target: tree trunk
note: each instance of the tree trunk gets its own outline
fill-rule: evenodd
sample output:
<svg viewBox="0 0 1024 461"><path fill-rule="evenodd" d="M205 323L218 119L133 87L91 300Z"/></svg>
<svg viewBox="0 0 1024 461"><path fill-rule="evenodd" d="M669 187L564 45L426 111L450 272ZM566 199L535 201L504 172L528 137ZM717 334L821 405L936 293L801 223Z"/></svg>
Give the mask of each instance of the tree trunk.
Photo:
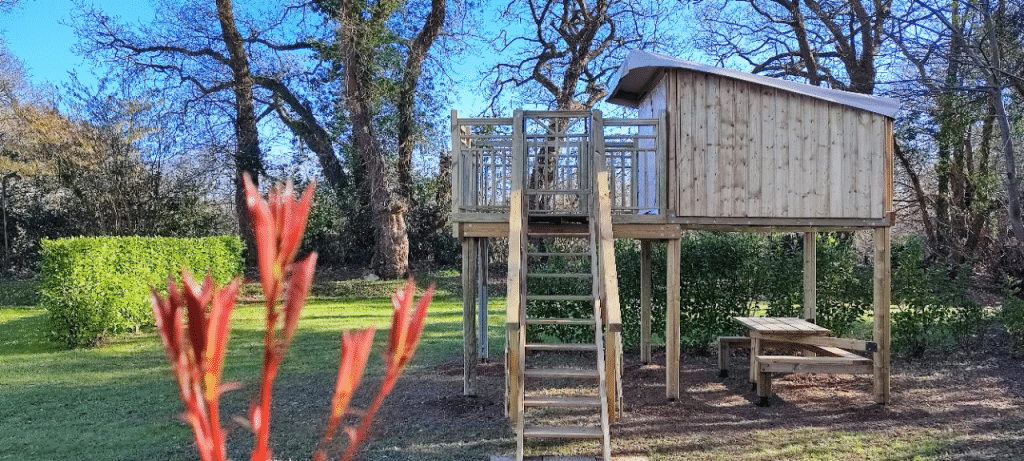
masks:
<svg viewBox="0 0 1024 461"><path fill-rule="evenodd" d="M253 83L243 39L236 27L232 7L231 0L216 0L217 12L225 45L229 53L229 63L233 76L232 88L236 99L236 114L234 125L237 145L235 159L236 172L235 183L235 207L238 215L239 229L247 245L250 263L255 261L255 240L244 191L243 175L248 174L254 183L258 185L259 175L263 170L254 105L253 90Z"/></svg>
<svg viewBox="0 0 1024 461"><path fill-rule="evenodd" d="M377 275L388 280L408 276L408 260L409 244L405 219L406 205L396 191L387 167L385 156L374 127L374 117L369 90L375 74L372 68L373 57L361 52L359 45L367 42L367 37L363 37L361 12L350 2L342 2L340 14L341 24L336 28L341 47L340 54L344 70L343 82L344 100L352 127L352 140L364 166L374 223L375 243L372 265Z"/></svg>
<svg viewBox="0 0 1024 461"><path fill-rule="evenodd" d="M419 79L422 73L422 66L430 48L440 33L445 19L447 0L431 0L431 10L425 20L423 27L414 39L410 42L408 55L406 60L402 84L399 93L399 100L397 105L398 117L398 161L397 168L400 193L407 203L412 203L412 156L415 145L414 135L416 131L414 115L415 109L415 97Z"/></svg>

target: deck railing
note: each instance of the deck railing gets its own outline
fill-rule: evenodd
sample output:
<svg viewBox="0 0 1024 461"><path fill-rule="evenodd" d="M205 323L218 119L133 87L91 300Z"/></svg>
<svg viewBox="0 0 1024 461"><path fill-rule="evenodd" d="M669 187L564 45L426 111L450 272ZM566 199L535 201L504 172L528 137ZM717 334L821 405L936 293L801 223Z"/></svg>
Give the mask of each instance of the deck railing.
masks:
<svg viewBox="0 0 1024 461"><path fill-rule="evenodd" d="M604 145L604 154L608 172L613 215L666 215L667 185L664 113L657 119L602 119L600 111L587 112L519 111L511 118L460 118L452 111L453 215L455 221L507 221L512 187L513 168L521 168L524 189L546 203L529 209L562 213L588 214L588 201L579 199L594 185L594 167L590 154L595 146ZM513 145L521 146L523 161L518 165L513 162ZM513 143L515 136L522 136L521 142ZM599 135L604 143L594 142ZM599 126L600 134L593 129Z"/></svg>

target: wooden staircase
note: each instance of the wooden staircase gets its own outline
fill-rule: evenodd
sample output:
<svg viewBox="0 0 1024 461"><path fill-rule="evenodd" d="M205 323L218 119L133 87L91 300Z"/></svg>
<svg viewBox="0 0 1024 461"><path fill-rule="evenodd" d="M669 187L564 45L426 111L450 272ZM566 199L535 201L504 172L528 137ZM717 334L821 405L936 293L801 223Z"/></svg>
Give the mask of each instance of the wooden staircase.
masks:
<svg viewBox="0 0 1024 461"><path fill-rule="evenodd" d="M588 139L565 151L568 137L562 132L525 136L517 113L513 137L509 220L508 290L506 316L506 411L514 423L517 441L516 460L523 461L525 439L594 439L600 441L603 459L611 459L609 428L621 409L621 327L611 222L611 197L603 150L603 138L591 134L603 132L599 123L595 123ZM526 182L526 171L564 162L563 171L577 172L544 185ZM522 142L534 146L531 156L526 156Z"/></svg>
<svg viewBox="0 0 1024 461"><path fill-rule="evenodd" d="M523 379L520 385L521 407L516 419L517 459L522 459L525 438L600 439L605 460L610 454L608 401L604 398L607 390L602 339L603 334L599 287L597 244L593 221L587 217L567 219L570 223L553 225L547 217L531 217L526 226L527 250L524 254L526 271L525 320L527 342L519 366ZM570 336L587 336L581 329L588 329L594 334L590 342L531 342L541 335L533 332L549 326L574 330ZM549 313L554 307L583 314L578 316L551 317ZM544 420L553 416L571 419L576 422L559 425L545 424ZM581 361L590 365L564 366L567 361ZM543 358L556 364L533 364L534 359ZM556 388L568 384L572 390ZM556 411L546 409L566 409Z"/></svg>

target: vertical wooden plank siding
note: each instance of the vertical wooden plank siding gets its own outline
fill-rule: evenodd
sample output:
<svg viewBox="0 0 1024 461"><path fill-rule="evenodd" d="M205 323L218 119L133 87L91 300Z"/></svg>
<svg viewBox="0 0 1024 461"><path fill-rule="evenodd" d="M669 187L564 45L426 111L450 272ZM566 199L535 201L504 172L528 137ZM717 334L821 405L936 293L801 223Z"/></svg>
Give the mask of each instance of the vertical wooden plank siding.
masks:
<svg viewBox="0 0 1024 461"><path fill-rule="evenodd" d="M733 216L748 216L748 201L751 196L752 186L749 181L748 170L751 157L753 153L749 147L750 141L750 107L751 103L748 83L743 82L736 82L735 95L731 104L735 107L734 118L734 130L732 151L734 168L731 189L733 194L730 199L733 204Z"/></svg>
<svg viewBox="0 0 1024 461"><path fill-rule="evenodd" d="M689 215L696 216L710 216L707 201L708 174L707 155L709 143L707 117L707 76L703 74L689 74L694 83L693 90L694 109L693 120L693 128L694 150L692 158L694 174L693 182L694 186L694 205Z"/></svg>
<svg viewBox="0 0 1024 461"><path fill-rule="evenodd" d="M844 206L844 215L852 217L859 217L860 213L857 196L860 185L858 170L860 166L857 155L856 146L858 119L857 114L844 108L844 130L843 134L844 144L843 157L844 171L844 175L848 182L844 182L845 189Z"/></svg>
<svg viewBox="0 0 1024 461"><path fill-rule="evenodd" d="M721 174L719 167L719 160L721 143L720 139L720 115L721 109L719 105L720 79L714 76L708 76L706 80L707 86L707 93L705 102L707 134L706 170L707 174L706 193L707 212L709 216L723 216L720 191Z"/></svg>
<svg viewBox="0 0 1024 461"><path fill-rule="evenodd" d="M762 119L764 115L761 111L761 105L762 93L758 87L753 85L748 85L749 111L747 134L744 144L747 160L747 176L746 185L747 193L746 216L761 216L761 172L764 167L763 163L764 158L761 139Z"/></svg>
<svg viewBox="0 0 1024 461"><path fill-rule="evenodd" d="M874 230L874 312L873 338L879 347L873 356L874 382L874 396L876 403L890 403L890 328L891 280L890 276L891 264L891 232L889 227L881 227Z"/></svg>
<svg viewBox="0 0 1024 461"><path fill-rule="evenodd" d="M893 136L893 126L894 120L890 118L886 118L885 123L885 137L884 141L885 169L884 177L886 182L886 195L883 210L886 214L893 210L893 196L894 192L893 177L894 173L893 168L894 141Z"/></svg>
<svg viewBox="0 0 1024 461"><path fill-rule="evenodd" d="M681 241L678 239L672 239L667 241L666 301L666 398L673 400L678 400L680 393L680 384L679 380L680 362L680 273Z"/></svg>
<svg viewBox="0 0 1024 461"><path fill-rule="evenodd" d="M844 146L842 134L843 130L843 113L841 107L836 104L829 104L828 130L829 134L829 203L828 216L843 216L844 190L844 185L846 181L843 166L843 152Z"/></svg>
<svg viewBox="0 0 1024 461"><path fill-rule="evenodd" d="M665 171L669 209L677 216L718 217L815 218L883 218L890 209L892 199L891 120L887 117L850 107L751 83L687 70L677 70L668 73L658 87L658 97L664 96L669 126L665 142L667 153ZM656 111L655 103L644 100L644 108Z"/></svg>
<svg viewBox="0 0 1024 461"><path fill-rule="evenodd" d="M871 211L872 195L878 192L875 185L878 184L871 175L876 158L880 159L877 149L878 144L871 139L871 115L867 112L861 111L858 115L857 143L857 156L859 161L858 176L858 207L861 217L872 217Z"/></svg>
<svg viewBox="0 0 1024 461"><path fill-rule="evenodd" d="M719 110L718 114L719 136L717 165L718 169L718 180L716 193L722 216L735 216L733 194L735 167L735 138L736 118L735 113L736 107L735 80L720 77L718 81L720 85L718 103Z"/></svg>
<svg viewBox="0 0 1024 461"><path fill-rule="evenodd" d="M872 187L872 200L870 208L870 216L883 216L885 211L884 203L888 195L888 182L885 175L886 169L886 161L884 145L886 138L884 131L885 125L883 116L876 114L869 114L871 122L869 139L864 140L865 147L870 146L870 151L872 155L872 169L870 173Z"/></svg>
<svg viewBox="0 0 1024 461"><path fill-rule="evenodd" d="M699 175L694 170L694 161L695 151L693 142L695 130L694 123L695 112L693 106L695 102L693 86L693 75L689 73L675 72L671 74L674 78L677 98L670 103L675 107L675 111L669 114L669 124L676 129L669 128L669 132L673 134L668 137L674 142L675 149L668 149L669 155L668 163L675 165L678 181L678 200L674 209L679 213L687 213L691 214L695 207L694 200L696 182Z"/></svg>
<svg viewBox="0 0 1024 461"><path fill-rule="evenodd" d="M792 179L790 175L790 149L789 132L791 128L789 117L789 106L790 98L787 93L777 90L776 111L777 122L775 135L776 141L776 170L774 194L775 203L773 217L788 217L789 184Z"/></svg>
<svg viewBox="0 0 1024 461"><path fill-rule="evenodd" d="M463 315L464 363L464 396L476 395L476 378L477 348L476 325L475 314L477 262L476 252L477 244L474 238L463 238L462 243L463 256L462 263Z"/></svg>
<svg viewBox="0 0 1024 461"><path fill-rule="evenodd" d="M777 122L775 89L764 87L761 91L761 114L762 118L761 141L762 148L760 156L762 181L761 182L761 205L759 215L765 217L774 216L775 208L774 194L776 167L776 140Z"/></svg>
<svg viewBox="0 0 1024 461"><path fill-rule="evenodd" d="M817 160L815 167L815 186L817 193L817 207L814 211L815 216L828 216L830 203L829 197L831 184L830 174L831 170L830 165L831 158L829 150L829 103L822 101L816 101L816 143L815 156Z"/></svg>

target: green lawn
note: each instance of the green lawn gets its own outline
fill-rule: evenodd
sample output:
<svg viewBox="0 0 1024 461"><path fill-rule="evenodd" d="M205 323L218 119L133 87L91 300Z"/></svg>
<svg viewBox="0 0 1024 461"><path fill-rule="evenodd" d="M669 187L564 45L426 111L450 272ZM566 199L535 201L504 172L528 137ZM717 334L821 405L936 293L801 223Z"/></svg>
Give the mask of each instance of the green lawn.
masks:
<svg viewBox="0 0 1024 461"><path fill-rule="evenodd" d="M101 347L67 351L56 348L44 338L46 312L30 305L0 306L0 428L0 460L195 460L190 428L176 418L182 408L159 338L154 331L122 336ZM306 306L299 330L277 381L274 416L280 413L281 428L272 425L275 453L279 459L307 459L321 431L338 361L339 332L343 329L371 326L385 328L390 324L391 300L381 297L342 301L317 299ZM263 320L261 306L249 304L236 307L224 380L242 383L243 389L226 394L222 401L225 415L244 415L261 362ZM443 293L432 302L421 345L407 373L415 373L418 368L461 358L461 299ZM236 423L228 442L232 459L247 459L250 439ZM377 346L370 361L369 380L381 369L380 351L387 336L386 329L377 333Z"/></svg>

